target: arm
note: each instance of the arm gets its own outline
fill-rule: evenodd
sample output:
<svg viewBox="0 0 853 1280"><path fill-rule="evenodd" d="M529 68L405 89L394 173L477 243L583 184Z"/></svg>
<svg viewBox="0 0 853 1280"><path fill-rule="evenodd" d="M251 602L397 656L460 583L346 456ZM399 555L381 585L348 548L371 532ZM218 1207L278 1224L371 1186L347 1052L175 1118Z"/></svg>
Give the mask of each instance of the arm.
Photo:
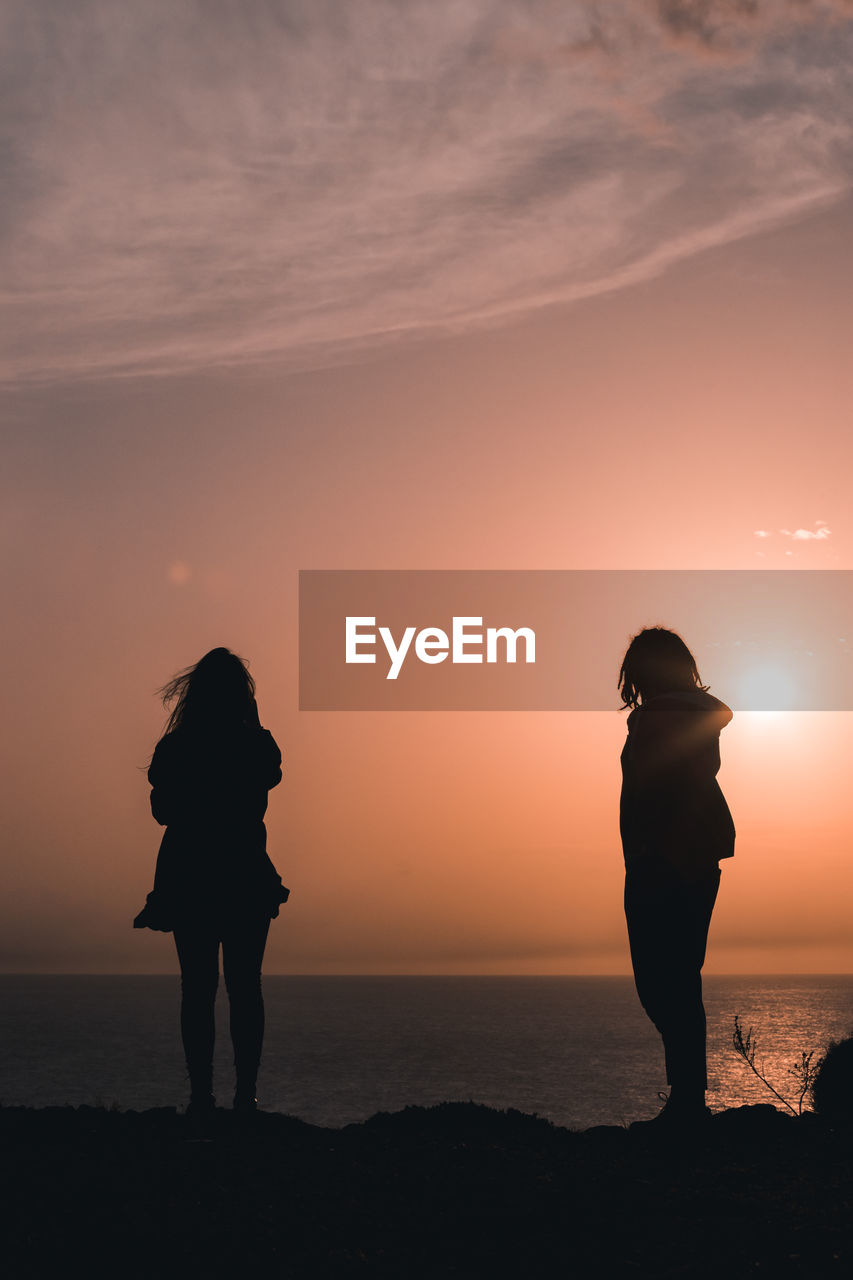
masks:
<svg viewBox="0 0 853 1280"><path fill-rule="evenodd" d="M265 785L269 791L282 781L282 755L279 747L269 730L262 730L266 736L266 757L265 761L266 771Z"/></svg>
<svg viewBox="0 0 853 1280"><path fill-rule="evenodd" d="M146 905L133 921L133 928L149 928L156 931L170 932L174 926L175 868L174 845L167 830L163 836L157 858L153 887L146 899Z"/></svg>
<svg viewBox="0 0 853 1280"><path fill-rule="evenodd" d="M177 804L172 772L168 762L168 749L162 740L157 745L147 775L152 788L150 798L152 815L159 824L165 826L172 822L176 816Z"/></svg>

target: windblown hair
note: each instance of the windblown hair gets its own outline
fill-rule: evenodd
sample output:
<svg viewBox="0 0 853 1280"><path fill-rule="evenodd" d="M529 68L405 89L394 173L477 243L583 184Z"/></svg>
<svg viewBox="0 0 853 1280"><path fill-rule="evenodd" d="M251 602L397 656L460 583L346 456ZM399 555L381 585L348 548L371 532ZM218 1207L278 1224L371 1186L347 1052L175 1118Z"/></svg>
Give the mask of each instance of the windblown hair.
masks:
<svg viewBox="0 0 853 1280"><path fill-rule="evenodd" d="M694 657L684 642L676 633L658 625L641 630L630 642L620 669L618 686L624 706L635 708L652 692L686 691L696 689L707 691L709 686L702 684Z"/></svg>
<svg viewBox="0 0 853 1280"><path fill-rule="evenodd" d="M226 648L220 647L209 651L194 665L177 674L158 691L165 707L171 710L164 734L180 729L199 730L233 727L253 722L257 717L255 702L255 683L244 660Z"/></svg>

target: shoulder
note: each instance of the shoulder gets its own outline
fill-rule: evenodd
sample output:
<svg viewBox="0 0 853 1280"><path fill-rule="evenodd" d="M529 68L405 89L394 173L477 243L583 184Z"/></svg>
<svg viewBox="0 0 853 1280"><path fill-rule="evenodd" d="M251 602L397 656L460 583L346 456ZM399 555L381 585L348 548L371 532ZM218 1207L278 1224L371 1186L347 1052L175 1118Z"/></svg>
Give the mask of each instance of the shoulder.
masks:
<svg viewBox="0 0 853 1280"><path fill-rule="evenodd" d="M265 782L267 789L271 789L282 780L282 754L272 734L266 729L260 728L254 731L254 766Z"/></svg>
<svg viewBox="0 0 853 1280"><path fill-rule="evenodd" d="M282 753L275 739L270 731L264 728L258 727L248 731L248 744L249 756L255 763L256 767L275 771L281 765Z"/></svg>
<svg viewBox="0 0 853 1280"><path fill-rule="evenodd" d="M270 731L261 727L247 729L247 740L253 750L259 754L270 757L281 754L277 742Z"/></svg>
<svg viewBox="0 0 853 1280"><path fill-rule="evenodd" d="M169 764L175 757L179 748L178 735L175 731L164 735L156 744L149 769L149 780L153 772L156 772Z"/></svg>
<svg viewBox="0 0 853 1280"><path fill-rule="evenodd" d="M262 728L261 732L263 736L263 748L265 753L265 757L273 771L278 770L280 779L280 768L282 761L282 753L275 739L270 731Z"/></svg>
<svg viewBox="0 0 853 1280"><path fill-rule="evenodd" d="M683 708L669 704L662 696L642 704L635 709L628 718L628 729L634 735L654 734L667 731L677 725L685 714L691 714Z"/></svg>
<svg viewBox="0 0 853 1280"><path fill-rule="evenodd" d="M689 691L680 691L658 695L641 706L638 721L645 728L665 729L700 720L713 726L718 731L732 720L734 714L726 704L706 691L698 689Z"/></svg>

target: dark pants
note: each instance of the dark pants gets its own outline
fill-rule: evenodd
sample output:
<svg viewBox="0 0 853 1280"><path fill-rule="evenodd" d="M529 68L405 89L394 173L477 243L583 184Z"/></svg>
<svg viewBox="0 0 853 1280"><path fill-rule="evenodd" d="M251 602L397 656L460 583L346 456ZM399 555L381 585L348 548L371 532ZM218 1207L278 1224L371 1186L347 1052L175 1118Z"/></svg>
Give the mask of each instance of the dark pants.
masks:
<svg viewBox="0 0 853 1280"><path fill-rule="evenodd" d="M199 922L175 928L175 940L181 968L181 1029L185 1056L193 1094L199 1096L211 1093L215 1028L214 1009L219 977L219 949L221 943L224 975L230 1006L230 1026L238 1091L254 1094L264 1034L264 1008L261 984L261 968L270 922L268 918L224 922L220 926Z"/></svg>
<svg viewBox="0 0 853 1280"><path fill-rule="evenodd" d="M643 1007L663 1038L667 1080L675 1097L698 1101L707 1087L706 1064L706 1026L701 977L710 922L720 882L720 869L715 865L686 879L661 862L650 860L629 865L626 875L625 909L636 988Z"/></svg>

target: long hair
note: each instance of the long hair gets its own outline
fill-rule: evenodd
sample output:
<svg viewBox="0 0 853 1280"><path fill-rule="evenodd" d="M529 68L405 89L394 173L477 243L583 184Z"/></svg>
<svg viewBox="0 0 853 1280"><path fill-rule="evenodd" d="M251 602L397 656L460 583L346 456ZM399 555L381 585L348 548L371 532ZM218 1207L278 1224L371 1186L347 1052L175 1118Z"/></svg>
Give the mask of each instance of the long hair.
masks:
<svg viewBox="0 0 853 1280"><path fill-rule="evenodd" d="M618 686L624 706L636 708L651 692L686 691L696 689L707 691L709 686L702 684L694 657L682 639L674 632L658 625L641 630L630 642L620 669Z"/></svg>
<svg viewBox="0 0 853 1280"><path fill-rule="evenodd" d="M208 652L194 665L177 674L158 691L164 706L172 709L163 735L179 729L203 731L218 728L230 728L253 723L257 718L255 703L255 683L243 659L226 648L220 647Z"/></svg>

